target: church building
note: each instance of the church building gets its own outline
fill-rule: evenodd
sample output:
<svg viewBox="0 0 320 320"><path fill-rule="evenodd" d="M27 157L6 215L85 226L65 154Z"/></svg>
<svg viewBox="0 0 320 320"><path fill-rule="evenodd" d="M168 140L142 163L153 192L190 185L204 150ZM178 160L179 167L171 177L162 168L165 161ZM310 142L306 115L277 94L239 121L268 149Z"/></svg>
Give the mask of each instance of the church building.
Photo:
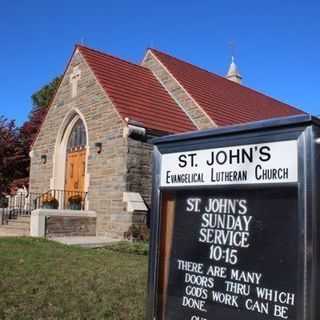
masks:
<svg viewBox="0 0 320 320"><path fill-rule="evenodd" d="M76 209L74 215L94 217L94 233L99 236L109 236L122 238L127 234L134 224L145 223L151 200L152 148L150 141L153 137L190 131L205 129L303 113L303 111L241 85L241 77L233 60L225 78L212 73L160 51L149 48L139 65L81 45L77 45L65 70L62 80L52 101L49 110L30 152L31 162L29 193L43 195L41 199L48 204L62 216L71 209Z"/></svg>

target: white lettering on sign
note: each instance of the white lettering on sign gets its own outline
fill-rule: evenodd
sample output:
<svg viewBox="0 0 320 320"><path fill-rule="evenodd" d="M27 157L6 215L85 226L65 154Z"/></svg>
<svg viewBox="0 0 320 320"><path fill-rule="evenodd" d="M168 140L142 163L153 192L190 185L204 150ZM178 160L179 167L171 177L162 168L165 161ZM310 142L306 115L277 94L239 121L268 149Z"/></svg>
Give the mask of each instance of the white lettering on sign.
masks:
<svg viewBox="0 0 320 320"><path fill-rule="evenodd" d="M280 183L290 183L297 182L298 172L297 141L295 140L286 141L258 144L244 145L184 152L164 154L161 159L161 186L211 185L247 184Z"/></svg>
<svg viewBox="0 0 320 320"><path fill-rule="evenodd" d="M184 219L193 218L194 226L194 238L202 247L193 247L194 243L188 241L188 247L185 252L190 252L197 261L192 261L192 256L186 261L186 257L173 256L175 272L172 279L177 282L177 287L181 286L180 307L187 312L192 313L192 316L184 319L197 320L206 320L212 318L213 306L221 305L235 309L240 314L243 310L264 315L266 319L293 319L291 315L295 313L296 293L283 288L283 283L278 282L279 288L270 288L268 282L275 277L262 267L268 260L257 255L256 248L251 248L251 244L263 228L257 231L257 227L261 222L260 212L254 212L250 200L243 197L229 197L193 196L184 198L182 214ZM248 253L255 258L252 260L248 258ZM253 265L247 262L254 261ZM173 252L179 252L176 248ZM277 263L275 260L270 263Z"/></svg>

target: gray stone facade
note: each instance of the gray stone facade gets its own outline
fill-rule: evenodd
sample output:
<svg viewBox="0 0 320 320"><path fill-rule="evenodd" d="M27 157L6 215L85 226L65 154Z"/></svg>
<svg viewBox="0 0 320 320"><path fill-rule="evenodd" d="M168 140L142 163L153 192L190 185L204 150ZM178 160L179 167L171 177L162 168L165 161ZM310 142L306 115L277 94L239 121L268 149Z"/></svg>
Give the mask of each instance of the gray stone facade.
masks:
<svg viewBox="0 0 320 320"><path fill-rule="evenodd" d="M70 62L50 109L32 149L30 180L30 192L42 193L54 188L53 176L54 156L58 133L65 118L73 109L77 110L83 115L88 131L88 155L86 173L88 180L87 184L88 198L88 208L97 212L97 235L113 234L120 236L130 227L130 217L126 214L123 200L123 193L128 188L126 179L128 147L127 138L123 137L124 122L117 112L111 101L101 87L80 53L76 52ZM81 73L76 97L72 98L71 93L70 75L74 66L78 65ZM102 152L97 154L94 147L97 142L102 142ZM41 155L47 155L47 161L44 165L41 161ZM66 165L62 162L61 166Z"/></svg>
<svg viewBox="0 0 320 320"><path fill-rule="evenodd" d="M127 177L127 184L129 192L136 192L140 193L146 203L150 208L151 202L152 176L152 155L153 147L150 143L138 141L128 138L128 162L127 166L128 170Z"/></svg>
<svg viewBox="0 0 320 320"><path fill-rule="evenodd" d="M85 192L88 191L86 209L95 211L97 215L96 224L96 235L101 236L106 235L121 238L128 232L135 220L135 213L128 209L128 203L124 202L124 193L133 193L141 195L147 207L151 206L152 162L152 144L128 137L125 130L128 124L120 115L79 51L75 51L38 136L33 146L31 154L30 187L30 193L43 193L53 189L63 189L64 185L56 176L60 168L63 173L67 156L57 158L57 150L61 143L68 117L72 118L72 114L81 115L87 129L87 151ZM216 126L203 111L153 55L149 52L144 60L143 65L151 70L168 92L188 115L199 130ZM78 80L76 94L72 91L71 75L75 66L81 73ZM102 152L97 154L95 143L102 143ZM46 156L47 162L42 164L41 158L42 154ZM141 209L136 215L141 221Z"/></svg>

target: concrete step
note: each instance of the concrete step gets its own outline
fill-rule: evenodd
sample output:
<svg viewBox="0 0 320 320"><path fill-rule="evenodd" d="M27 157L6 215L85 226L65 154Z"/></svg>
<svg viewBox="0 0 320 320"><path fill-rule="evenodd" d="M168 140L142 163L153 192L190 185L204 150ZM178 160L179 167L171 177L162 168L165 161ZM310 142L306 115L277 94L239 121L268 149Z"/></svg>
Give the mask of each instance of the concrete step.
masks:
<svg viewBox="0 0 320 320"><path fill-rule="evenodd" d="M0 231L1 230L12 232L25 232L29 233L30 232L30 228L28 227L23 226L25 225L20 226L22 225L1 225L0 227Z"/></svg>
<svg viewBox="0 0 320 320"><path fill-rule="evenodd" d="M1 237L28 237L31 235L27 234L23 233L24 234L10 233L4 233L0 231L0 240L1 242Z"/></svg>
<svg viewBox="0 0 320 320"><path fill-rule="evenodd" d="M8 220L8 224L2 225L0 225L0 237L3 236L29 236L30 234L30 216L19 216L15 219L10 219Z"/></svg>
<svg viewBox="0 0 320 320"><path fill-rule="evenodd" d="M8 224L0 225L0 228L11 229L16 229L14 228L21 229L29 229L29 225L17 223L12 223Z"/></svg>
<svg viewBox="0 0 320 320"><path fill-rule="evenodd" d="M9 220L11 220L18 221L16 220L23 221L30 221L30 216L18 216Z"/></svg>
<svg viewBox="0 0 320 320"><path fill-rule="evenodd" d="M4 228L9 230L14 229L18 229L22 230L29 229L30 227L29 225L17 223L12 222L12 223L5 225L0 225L0 228Z"/></svg>
<svg viewBox="0 0 320 320"><path fill-rule="evenodd" d="M5 225L1 225L3 226L0 226L0 236L30 236L30 231L28 230L23 229L19 228L13 228L9 226Z"/></svg>
<svg viewBox="0 0 320 320"><path fill-rule="evenodd" d="M14 219L15 221L26 222L30 223L30 216L20 216L16 219Z"/></svg>
<svg viewBox="0 0 320 320"><path fill-rule="evenodd" d="M19 219L11 219L9 220L8 221L8 225L17 226L26 227L24 228L29 228L30 226L30 221L28 221L22 220L22 221Z"/></svg>

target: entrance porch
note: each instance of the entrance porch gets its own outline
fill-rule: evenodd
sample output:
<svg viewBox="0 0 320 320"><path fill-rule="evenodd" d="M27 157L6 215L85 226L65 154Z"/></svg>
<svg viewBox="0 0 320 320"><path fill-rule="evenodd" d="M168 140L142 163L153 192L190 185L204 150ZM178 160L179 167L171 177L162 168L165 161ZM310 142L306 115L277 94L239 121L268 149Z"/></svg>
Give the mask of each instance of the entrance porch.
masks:
<svg viewBox="0 0 320 320"><path fill-rule="evenodd" d="M8 197L8 205L4 208L0 208L0 236L26 236L51 237L82 236L96 236L96 212L87 210L87 193L77 191L55 190L50 190L40 194L18 192L16 195Z"/></svg>

